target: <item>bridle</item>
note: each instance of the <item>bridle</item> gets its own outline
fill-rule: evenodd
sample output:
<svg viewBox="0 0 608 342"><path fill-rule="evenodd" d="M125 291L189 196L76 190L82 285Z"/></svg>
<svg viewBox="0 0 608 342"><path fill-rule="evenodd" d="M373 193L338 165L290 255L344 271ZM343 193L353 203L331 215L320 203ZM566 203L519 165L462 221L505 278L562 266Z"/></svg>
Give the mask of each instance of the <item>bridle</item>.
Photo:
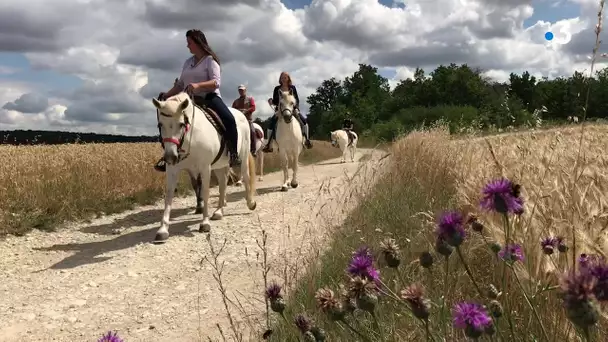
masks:
<svg viewBox="0 0 608 342"><path fill-rule="evenodd" d="M177 163L178 163L186 159L190 154L192 138L196 109L192 99L192 95L188 93L191 102L192 110L192 123L190 123L188 118L183 111L180 115L184 117L184 123L181 124L181 134L179 139L173 137L163 138L162 137L160 118L161 115L169 118L173 118L173 116L164 114L157 107L157 125L159 130L159 134L162 139L162 143L172 143L177 146L178 154L178 158ZM182 149L186 134L190 132L190 138L188 142L188 149L186 150Z"/></svg>

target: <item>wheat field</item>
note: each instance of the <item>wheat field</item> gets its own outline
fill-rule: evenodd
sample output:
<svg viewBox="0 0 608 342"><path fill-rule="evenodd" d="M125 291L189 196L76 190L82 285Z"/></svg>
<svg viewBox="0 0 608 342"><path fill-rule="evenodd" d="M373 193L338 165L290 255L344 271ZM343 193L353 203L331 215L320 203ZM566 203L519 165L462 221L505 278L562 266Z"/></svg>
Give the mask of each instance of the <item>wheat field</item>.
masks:
<svg viewBox="0 0 608 342"><path fill-rule="evenodd" d="M164 188L164 174L155 171L152 167L161 155L161 148L158 143L118 143L114 144L76 144L54 145L16 146L0 145L0 194L0 236L7 234L20 235L33 228L51 230L59 224L68 220L88 219L94 216L109 214L132 208L139 204L149 204L161 198ZM326 141L313 141L314 147L310 150L304 150L300 158L300 163L305 164L338 157L341 152ZM265 173L276 171L281 164L276 150L272 153L266 153L264 163ZM183 172L178 191L181 195L189 190L190 186L187 180L187 173Z"/></svg>

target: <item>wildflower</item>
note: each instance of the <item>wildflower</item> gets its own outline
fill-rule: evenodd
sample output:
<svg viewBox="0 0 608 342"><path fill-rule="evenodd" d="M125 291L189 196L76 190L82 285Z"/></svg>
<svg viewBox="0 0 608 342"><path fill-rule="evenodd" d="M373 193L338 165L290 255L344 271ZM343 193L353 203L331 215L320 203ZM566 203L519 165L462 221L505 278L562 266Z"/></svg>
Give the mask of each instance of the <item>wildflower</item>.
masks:
<svg viewBox="0 0 608 342"><path fill-rule="evenodd" d="M492 284L490 284L488 290L487 289L487 294L488 298L493 299L495 299L494 300L499 298L501 294L496 287Z"/></svg>
<svg viewBox="0 0 608 342"><path fill-rule="evenodd" d="M482 306L476 303L462 302L455 305L453 309L453 323L456 328L464 329L466 336L473 338L478 338L483 334L485 329L492 321Z"/></svg>
<svg viewBox="0 0 608 342"><path fill-rule="evenodd" d="M372 313L373 313L378 300L377 295L377 288L375 283L370 281L367 279L357 276L350 280L349 289L349 297L354 298L359 309Z"/></svg>
<svg viewBox="0 0 608 342"><path fill-rule="evenodd" d="M321 310L327 314L331 320L335 321L339 321L343 319L345 315L345 313L340 302L335 298L334 293L331 289L327 288L322 288L316 291L315 297L317 304Z"/></svg>
<svg viewBox="0 0 608 342"><path fill-rule="evenodd" d="M281 286L275 283L271 283L268 287L265 292L265 294L269 301L271 306L271 308L274 312L281 313L284 311L286 305L285 304L281 292Z"/></svg>
<svg viewBox="0 0 608 342"><path fill-rule="evenodd" d="M433 264L433 256L427 251L420 253L419 259L420 265L424 268L430 268Z"/></svg>
<svg viewBox="0 0 608 342"><path fill-rule="evenodd" d="M585 272L594 278L595 284L593 290L593 292L597 300L602 301L608 301L608 264L603 256L593 255L581 254L579 261L581 272Z"/></svg>
<svg viewBox="0 0 608 342"><path fill-rule="evenodd" d="M480 222L479 221L476 215L472 214L469 214L469 219L468 217L467 223L471 225L471 228L475 231L480 233L483 231L484 227L484 225Z"/></svg>
<svg viewBox="0 0 608 342"><path fill-rule="evenodd" d="M397 268L400 264L399 250L399 246L397 245L395 239L389 238L381 242L381 247L384 257L385 261L389 267L393 268Z"/></svg>
<svg viewBox="0 0 608 342"><path fill-rule="evenodd" d="M367 247L362 247L354 253L350 263L347 269L347 272L354 276L360 276L375 281L379 281L379 272L373 265L373 257L371 253Z"/></svg>
<svg viewBox="0 0 608 342"><path fill-rule="evenodd" d="M98 338L98 342L125 342L118 336L117 332L112 333L111 331L108 331L108 333L103 335L102 336L99 340Z"/></svg>
<svg viewBox="0 0 608 342"><path fill-rule="evenodd" d="M435 251L441 255L442 255L447 258L451 255L453 251L453 247L452 247L446 243L444 239L440 236L438 236L435 243Z"/></svg>
<svg viewBox="0 0 608 342"><path fill-rule="evenodd" d="M424 320L428 319L430 312L430 301L424 297L424 290L420 284L414 284L401 291L401 297L409 304L413 314L419 319Z"/></svg>
<svg viewBox="0 0 608 342"><path fill-rule="evenodd" d="M356 308L356 304L354 300L350 296L349 292L343 284L339 284L340 290L340 296L342 300L342 307L345 312L346 313L350 313L354 312Z"/></svg>
<svg viewBox="0 0 608 342"><path fill-rule="evenodd" d="M523 200L520 196L520 192L521 186L513 183L509 180L505 178L500 178L490 182L484 187L483 192L484 196L480 203L481 207L487 210L492 210L502 214L513 213L520 216L524 211Z"/></svg>
<svg viewBox="0 0 608 342"><path fill-rule="evenodd" d="M560 283L561 291L560 290L567 316L574 324L584 329L597 323L599 319L599 312L596 306L594 294L593 290L596 284L596 279L588 271L582 270L579 272L569 272L563 276Z"/></svg>
<svg viewBox="0 0 608 342"><path fill-rule="evenodd" d="M437 235L440 237L450 245L456 247L460 245L464 240L466 233L464 229L463 224L464 219L461 213L454 211L444 213L440 216L438 224L436 231Z"/></svg>
<svg viewBox="0 0 608 342"><path fill-rule="evenodd" d="M496 300L491 300L488 306L489 310L493 317L498 318L502 316L503 312L503 308L501 304L501 303Z"/></svg>
<svg viewBox="0 0 608 342"><path fill-rule="evenodd" d="M508 244L498 253L499 257L508 263L513 263L519 261L523 261L524 257L522 249L520 245L516 244Z"/></svg>
<svg viewBox="0 0 608 342"><path fill-rule="evenodd" d="M315 339L315 342L321 342L326 340L326 335L324 330L315 326L313 327L312 327L310 331L313 335Z"/></svg>
<svg viewBox="0 0 608 342"><path fill-rule="evenodd" d="M306 315L302 314L299 314L294 318L294 322L296 326L302 334L306 334L305 333L310 331L312 327L312 322Z"/></svg>
<svg viewBox="0 0 608 342"><path fill-rule="evenodd" d="M548 237L543 239L540 243L544 254L548 255L552 255L554 252L554 250L557 246L557 240L552 237Z"/></svg>
<svg viewBox="0 0 608 342"><path fill-rule="evenodd" d="M493 253L497 254L498 253L502 250L502 246L499 243L495 242L491 244L490 245L490 249Z"/></svg>
<svg viewBox="0 0 608 342"><path fill-rule="evenodd" d="M568 251L568 248L564 241L564 238L560 236L559 236L555 238L558 250L560 253L564 253Z"/></svg>

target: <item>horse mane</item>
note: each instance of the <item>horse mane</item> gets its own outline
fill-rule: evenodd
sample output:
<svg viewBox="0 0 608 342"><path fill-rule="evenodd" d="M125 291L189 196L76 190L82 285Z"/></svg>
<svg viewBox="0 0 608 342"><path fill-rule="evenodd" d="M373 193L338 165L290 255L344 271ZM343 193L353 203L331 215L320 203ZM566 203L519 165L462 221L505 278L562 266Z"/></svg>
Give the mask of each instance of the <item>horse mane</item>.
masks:
<svg viewBox="0 0 608 342"><path fill-rule="evenodd" d="M188 107L193 106L194 106L194 102L186 92L179 92L179 93L170 97L166 99L166 103L170 102L174 102L176 106L178 106L184 101L185 101L187 98L190 102ZM181 113L182 112L174 112L170 113L166 113L174 117ZM191 114L186 109L186 116L190 119Z"/></svg>

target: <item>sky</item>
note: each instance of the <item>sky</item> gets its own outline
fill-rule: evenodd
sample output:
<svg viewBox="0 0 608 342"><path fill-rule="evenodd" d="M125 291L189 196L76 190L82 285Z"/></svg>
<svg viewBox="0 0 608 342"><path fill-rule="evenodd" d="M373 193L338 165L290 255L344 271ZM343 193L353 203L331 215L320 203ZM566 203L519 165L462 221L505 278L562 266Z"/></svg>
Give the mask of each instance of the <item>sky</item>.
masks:
<svg viewBox="0 0 608 342"><path fill-rule="evenodd" d="M267 102L282 70L289 72L298 88L303 112L307 111L306 97L314 92L323 80L333 77L342 79L357 70L359 62L375 65L394 87L401 80L412 76L417 66L429 72L441 64L462 63L481 68L486 76L499 81L505 81L511 72L520 73L526 70L538 77L570 76L575 70L588 72L595 35L593 29L597 22L598 1L583 0L243 0L3 0L0 4L0 130L33 129L136 135L156 133L156 113L150 100L160 92L170 89L189 53L186 47L185 32L192 28L202 29L220 59L222 68L221 95L228 106L238 96L237 85L245 83L258 105L254 116L264 118L272 114ZM555 39L547 41L544 34L552 31ZM597 67L605 66L602 60Z"/></svg>

